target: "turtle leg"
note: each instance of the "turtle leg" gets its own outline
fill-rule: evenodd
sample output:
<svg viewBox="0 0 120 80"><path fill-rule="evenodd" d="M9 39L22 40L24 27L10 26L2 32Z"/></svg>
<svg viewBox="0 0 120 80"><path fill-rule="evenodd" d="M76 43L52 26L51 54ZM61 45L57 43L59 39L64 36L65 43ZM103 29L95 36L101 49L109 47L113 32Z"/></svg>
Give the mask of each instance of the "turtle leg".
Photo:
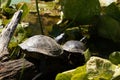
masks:
<svg viewBox="0 0 120 80"><path fill-rule="evenodd" d="M45 73L46 71L46 56L43 55L42 57L41 55L40 62L39 68L41 72Z"/></svg>
<svg viewBox="0 0 120 80"><path fill-rule="evenodd" d="M42 56L39 61L38 64L38 69L39 73L34 77L33 78L32 80L36 80L41 77L42 77L42 74L43 76L46 72L46 61L45 56Z"/></svg>
<svg viewBox="0 0 120 80"><path fill-rule="evenodd" d="M41 72L39 73L34 77L33 76L32 80L35 80L40 77L43 73Z"/></svg>

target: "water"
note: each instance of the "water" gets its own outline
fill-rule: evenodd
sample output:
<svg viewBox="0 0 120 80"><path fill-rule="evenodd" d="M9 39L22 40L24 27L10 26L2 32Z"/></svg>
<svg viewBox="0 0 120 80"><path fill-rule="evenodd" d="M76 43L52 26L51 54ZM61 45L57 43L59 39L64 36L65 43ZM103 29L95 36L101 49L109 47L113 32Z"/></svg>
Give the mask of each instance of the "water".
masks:
<svg viewBox="0 0 120 80"><path fill-rule="evenodd" d="M32 0L12 0L11 3L12 4L16 4L20 2L28 2L28 3Z"/></svg>

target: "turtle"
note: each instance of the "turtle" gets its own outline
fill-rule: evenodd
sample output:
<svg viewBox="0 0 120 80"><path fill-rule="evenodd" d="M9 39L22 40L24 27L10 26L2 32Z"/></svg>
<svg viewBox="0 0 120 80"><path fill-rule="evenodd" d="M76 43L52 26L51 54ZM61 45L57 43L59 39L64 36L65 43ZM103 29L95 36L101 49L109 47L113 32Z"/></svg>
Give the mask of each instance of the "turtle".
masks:
<svg viewBox="0 0 120 80"><path fill-rule="evenodd" d="M86 37L83 37L80 41L76 40L70 40L64 43L62 47L64 51L64 53L68 55L68 60L70 63L71 64L77 66L83 65L84 62L85 64L85 58L83 53L86 49L85 42L81 42L84 41L85 41Z"/></svg>
<svg viewBox="0 0 120 80"><path fill-rule="evenodd" d="M85 47L84 43L81 42L76 40L70 40L68 41L62 46L64 50L69 52L76 53L83 53L86 48Z"/></svg>
<svg viewBox="0 0 120 80"><path fill-rule="evenodd" d="M39 58L39 55L44 54L42 55L53 56L53 57L61 55L63 53L63 49L62 48L55 40L50 37L43 35L35 35L31 37L24 41L23 43L19 44L19 45L22 49L27 51L30 52L37 52L33 54L28 53L31 57L35 58ZM36 55L38 56L35 56Z"/></svg>
<svg viewBox="0 0 120 80"><path fill-rule="evenodd" d="M26 56L30 56L26 59L31 59L29 58L33 59L34 62L33 62L36 66L37 64L38 71L41 71L39 72L41 73L36 76L39 77L43 74L45 73L45 74L47 73L46 68L47 64L53 64L58 61L60 60L61 63L61 61L62 60L58 59L60 55L64 54L63 53L63 50L61 46L62 45L60 45L52 38L48 36L42 35L35 35L27 39L23 42L20 44L19 45L20 47L26 55ZM53 59L53 63L52 61ZM50 71L49 69L48 71Z"/></svg>

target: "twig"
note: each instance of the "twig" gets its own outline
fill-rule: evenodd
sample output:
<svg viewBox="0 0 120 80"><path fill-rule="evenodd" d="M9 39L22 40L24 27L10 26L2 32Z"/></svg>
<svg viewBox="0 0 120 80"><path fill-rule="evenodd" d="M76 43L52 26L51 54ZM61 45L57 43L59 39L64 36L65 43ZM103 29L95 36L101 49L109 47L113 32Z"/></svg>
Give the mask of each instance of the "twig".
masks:
<svg viewBox="0 0 120 80"><path fill-rule="evenodd" d="M41 18L39 11L38 2L38 0L36 0L36 7L38 15L39 22L41 30L41 34L45 35L44 34L43 27L42 25Z"/></svg>

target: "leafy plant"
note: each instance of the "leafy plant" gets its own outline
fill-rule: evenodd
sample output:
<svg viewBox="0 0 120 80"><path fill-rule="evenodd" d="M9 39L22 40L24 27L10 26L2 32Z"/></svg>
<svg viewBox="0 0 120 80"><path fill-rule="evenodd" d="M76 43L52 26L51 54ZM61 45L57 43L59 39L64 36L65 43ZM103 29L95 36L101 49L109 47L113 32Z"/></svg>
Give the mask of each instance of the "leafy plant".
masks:
<svg viewBox="0 0 120 80"><path fill-rule="evenodd" d="M16 7L17 10L23 10L23 13L21 19L25 18L28 13L29 13L29 9L28 4L24 2L21 2L17 4Z"/></svg>
<svg viewBox="0 0 120 80"><path fill-rule="evenodd" d="M104 38L111 39L115 42L120 42L120 34L119 36L120 30L120 26L119 21L116 20L112 18L107 15L104 15L100 16L100 18L99 22L96 26L96 28L98 35Z"/></svg>
<svg viewBox="0 0 120 80"><path fill-rule="evenodd" d="M23 9L23 14L21 19L22 19L28 14L29 10L27 3L23 3L23 2L13 5L10 5L11 1L12 0L5 0L7 1L3 1L5 2L0 5L2 5L1 9L1 13L0 11L1 15L2 19L1 17L2 21L2 24L6 25L12 17L13 15L16 11L21 9L22 11Z"/></svg>
<svg viewBox="0 0 120 80"><path fill-rule="evenodd" d="M93 1L89 0L88 1L82 0L70 0L72 1L66 0L62 0L61 2L63 14L64 14L64 18L67 19L71 20L74 22L72 23L77 23L78 21L78 23L83 25L84 24L85 25L93 23L95 20L94 19L95 17L100 15L100 11L101 9L100 5L99 0L91 0Z"/></svg>
<svg viewBox="0 0 120 80"><path fill-rule="evenodd" d="M109 60L113 63L117 65L118 64L120 64L120 52L118 51L116 51L112 53L109 55Z"/></svg>
<svg viewBox="0 0 120 80"><path fill-rule="evenodd" d="M24 40L28 38L30 36L31 36L32 31L28 28L30 27L25 27L20 24L17 26L17 28L10 42L8 47L10 54L11 58L14 57L14 58L20 54L18 54L20 50L20 48L18 47L18 43L19 44Z"/></svg>

